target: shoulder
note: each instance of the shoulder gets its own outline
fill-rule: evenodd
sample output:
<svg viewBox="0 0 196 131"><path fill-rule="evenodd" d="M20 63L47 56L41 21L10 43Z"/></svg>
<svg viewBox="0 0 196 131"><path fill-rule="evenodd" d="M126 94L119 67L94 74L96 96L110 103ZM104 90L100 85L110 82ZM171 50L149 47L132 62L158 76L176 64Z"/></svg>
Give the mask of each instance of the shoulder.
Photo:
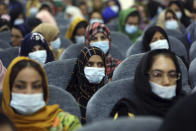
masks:
<svg viewBox="0 0 196 131"><path fill-rule="evenodd" d="M64 130L67 131L73 131L81 127L81 124L79 119L78 118L78 117L66 112L59 112L56 117L53 123L52 127L50 131Z"/></svg>
<svg viewBox="0 0 196 131"><path fill-rule="evenodd" d="M129 100L125 99L121 99L114 107L111 113L111 116L115 118L115 117L117 118L119 116L128 116L132 118L134 117L136 113L137 107L135 103Z"/></svg>

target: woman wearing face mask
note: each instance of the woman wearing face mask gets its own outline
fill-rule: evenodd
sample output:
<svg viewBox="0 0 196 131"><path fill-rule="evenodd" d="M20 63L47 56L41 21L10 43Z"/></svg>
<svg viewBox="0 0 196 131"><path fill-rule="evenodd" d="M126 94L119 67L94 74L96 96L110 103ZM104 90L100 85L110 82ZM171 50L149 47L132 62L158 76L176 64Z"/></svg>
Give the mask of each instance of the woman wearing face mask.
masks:
<svg viewBox="0 0 196 131"><path fill-rule="evenodd" d="M188 26L191 22L190 23L190 18L186 15L185 11L185 7L184 9L183 5L181 1L171 1L168 6L168 7L174 11L177 17L180 21L185 27L189 27Z"/></svg>
<svg viewBox="0 0 196 131"><path fill-rule="evenodd" d="M181 32L180 27L181 29L180 22L177 17L174 11L170 9L167 9L164 13L164 14L159 16L157 23L157 26L159 26L163 28L164 29L177 30Z"/></svg>
<svg viewBox="0 0 196 131"><path fill-rule="evenodd" d="M38 62L43 65L49 62L54 61L54 58L52 53L49 48L47 43L43 35L39 33L30 33L28 34L27 34L22 42L20 52L20 56L27 56L32 59Z"/></svg>
<svg viewBox="0 0 196 131"><path fill-rule="evenodd" d="M96 11L92 11L90 14L90 16L89 23L92 24L96 22L103 23L104 23L103 18L101 12L94 10Z"/></svg>
<svg viewBox="0 0 196 131"><path fill-rule="evenodd" d="M19 47L20 46L23 39L25 35L29 33L30 31L30 29L27 24L24 23L19 25L14 25L11 30L11 41L10 45L12 45L14 47Z"/></svg>
<svg viewBox="0 0 196 131"><path fill-rule="evenodd" d="M37 16L35 15L39 12L40 4L39 0L29 0L26 6L26 16Z"/></svg>
<svg viewBox="0 0 196 131"><path fill-rule="evenodd" d="M106 57L106 73L109 79L111 79L113 74L113 72L115 69L120 63L120 61L119 60L114 58L109 54L111 47L111 40L110 31L108 27L104 24L96 22L91 25L88 26L86 30L85 39L85 46L90 47L88 46L93 46L101 49L104 53Z"/></svg>
<svg viewBox="0 0 196 131"><path fill-rule="evenodd" d="M159 49L170 49L170 47L168 37L166 33L161 27L157 26L153 26L149 28L148 28L144 34L142 44L143 42L143 47L144 51L154 50Z"/></svg>
<svg viewBox="0 0 196 131"><path fill-rule="evenodd" d="M74 116L61 110L58 105L48 105L49 92L47 79L46 74L44 70L41 65L27 57L16 57L10 65L6 74L4 81L3 90L2 111L15 123L16 129L21 131L32 130L49 131L47 130L58 131L65 130L72 131L77 129L81 127L80 123L77 117Z"/></svg>
<svg viewBox="0 0 196 131"><path fill-rule="evenodd" d="M85 40L85 36L84 38L86 28L88 25L88 23L84 18L78 17L76 18L75 18L69 27L65 35L66 38L71 40L73 43L80 44L84 44Z"/></svg>
<svg viewBox="0 0 196 131"><path fill-rule="evenodd" d="M182 86L181 73L179 65L176 57L175 54L167 50L154 50L144 55L137 67L136 69L134 81L134 89L135 95L134 100L129 100L125 98L121 99L115 106L112 111L111 116L116 118L119 116L128 116L132 117L137 116L150 116L165 117L165 116L168 111L179 99L185 95L185 94L182 90Z"/></svg>
<svg viewBox="0 0 196 131"><path fill-rule="evenodd" d="M78 57L77 61L75 65L71 79L67 88L65 89L68 91L75 97L80 106L81 111L82 115L82 123L84 124L86 120L85 115L86 111L86 107L89 100L93 94L105 84L106 80L105 78L106 74L105 70L106 70L105 56L103 52L98 48L94 47L90 47L88 48L86 47L82 49Z"/></svg>
<svg viewBox="0 0 196 131"><path fill-rule="evenodd" d="M55 58L55 60L58 60L61 55L64 51L64 49L59 47L61 47L61 41L59 36L60 32L57 26L52 25L54 24L47 23L43 23L41 24L34 28L35 29L31 32L37 32L41 33L44 37L48 44L48 45L53 53L53 54Z"/></svg>
<svg viewBox="0 0 196 131"><path fill-rule="evenodd" d="M133 44L140 36L141 36L142 32L140 28L140 22L141 20L139 12L134 8L129 8L131 9L128 9L121 11L119 17L118 21L118 25L119 31L127 35L130 39Z"/></svg>

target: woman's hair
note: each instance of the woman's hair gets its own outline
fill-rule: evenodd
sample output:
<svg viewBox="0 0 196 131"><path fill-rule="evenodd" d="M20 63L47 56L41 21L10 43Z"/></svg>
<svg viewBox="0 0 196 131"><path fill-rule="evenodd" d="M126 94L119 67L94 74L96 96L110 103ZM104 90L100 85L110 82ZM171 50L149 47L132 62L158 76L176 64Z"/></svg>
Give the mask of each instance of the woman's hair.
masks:
<svg viewBox="0 0 196 131"><path fill-rule="evenodd" d="M75 37L78 29L81 28L85 28L85 30L88 25L89 24L85 21L83 21L79 23L78 24L74 30L73 33L71 40L75 42Z"/></svg>
<svg viewBox="0 0 196 131"><path fill-rule="evenodd" d="M174 11L170 9L167 9L165 12L165 20L168 13L171 13L172 14L175 20L179 20L178 19Z"/></svg>
<svg viewBox="0 0 196 131"><path fill-rule="evenodd" d="M137 10L132 12L127 16L126 21L127 23L128 18L131 17L138 17L139 19L139 24L141 20L141 18L140 14Z"/></svg>
<svg viewBox="0 0 196 131"><path fill-rule="evenodd" d="M2 112L0 112L0 126L6 126L6 125L10 127L12 130L13 131L15 131L15 128L13 122Z"/></svg>
<svg viewBox="0 0 196 131"><path fill-rule="evenodd" d="M169 44L169 40L168 37L166 33L161 27L157 26L153 26L149 28L148 28L144 34L142 44L143 42L143 46L145 51L149 51L150 50L150 46L149 46L153 37L156 32L160 32L165 38L165 40L166 38Z"/></svg>
<svg viewBox="0 0 196 131"><path fill-rule="evenodd" d="M44 100L48 99L46 98L47 94L47 80L45 79L45 75L43 71L43 70L39 64L33 61L25 60L23 60L19 62L14 65L11 72L10 77L10 85L11 91L13 86L14 81L17 76L19 72L25 68L30 67L36 70L40 75L42 79L42 84L44 95Z"/></svg>

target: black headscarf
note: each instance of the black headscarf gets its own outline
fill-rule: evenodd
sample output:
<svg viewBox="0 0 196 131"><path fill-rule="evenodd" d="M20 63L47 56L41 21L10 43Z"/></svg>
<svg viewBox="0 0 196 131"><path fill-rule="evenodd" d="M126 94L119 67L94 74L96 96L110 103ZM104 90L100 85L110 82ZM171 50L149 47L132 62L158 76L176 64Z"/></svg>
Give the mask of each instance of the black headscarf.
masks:
<svg viewBox="0 0 196 131"><path fill-rule="evenodd" d="M172 4L176 4L179 8L182 14L182 16L180 20L182 24L186 27L188 27L191 22L189 17L187 15L186 17L185 10L185 9L182 2L180 1L171 1L168 6L170 7Z"/></svg>
<svg viewBox="0 0 196 131"><path fill-rule="evenodd" d="M156 32L160 32L166 39L168 41L169 47L170 48L169 40L167 35L165 31L161 27L157 26L153 26L149 28L145 31L142 42L143 44L144 51L149 51L150 50L150 46L149 46L153 37Z"/></svg>
<svg viewBox="0 0 196 131"><path fill-rule="evenodd" d="M105 54L98 48L94 47L84 47L79 54L75 65L74 68L71 79L67 88L65 89L69 92L75 97L80 106L80 107L82 114L82 122L85 123L85 120L86 106L89 100L94 93L105 84L105 78L98 84L93 84L89 83L85 76L84 71L85 66L90 58L91 56L96 55L100 56L104 63L104 66L106 70ZM105 72L106 74L106 71Z"/></svg>
<svg viewBox="0 0 196 131"><path fill-rule="evenodd" d="M170 100L166 99L163 99L159 97L153 93L151 87L149 83L149 77L148 73L152 65L154 56L161 55L161 54L169 57L172 59L176 67L176 71L179 73L181 73L179 65L176 56L176 55L168 50L161 49L163 50L155 50L151 51L145 55L144 56L141 60L136 69L134 81L134 85L136 94L138 97L142 102L141 106L143 106L144 112L146 112L149 114L155 114L153 115L164 117L166 113L173 105L179 98L182 94L182 82L181 77L179 78L181 79L177 80L176 97Z"/></svg>
<svg viewBox="0 0 196 131"><path fill-rule="evenodd" d="M178 102L168 113L159 131L196 131L196 123L195 125L196 119L196 106L195 102L196 98L196 94L195 94L188 96L184 99Z"/></svg>
<svg viewBox="0 0 196 131"><path fill-rule="evenodd" d="M28 56L29 53L32 52L33 47L37 45L40 45L41 46L46 50L47 54L47 58L46 63L53 61L54 61L54 57L50 49L49 48L47 43L44 37L39 33L30 33L26 35L23 40L21 46L20 52L20 56Z"/></svg>

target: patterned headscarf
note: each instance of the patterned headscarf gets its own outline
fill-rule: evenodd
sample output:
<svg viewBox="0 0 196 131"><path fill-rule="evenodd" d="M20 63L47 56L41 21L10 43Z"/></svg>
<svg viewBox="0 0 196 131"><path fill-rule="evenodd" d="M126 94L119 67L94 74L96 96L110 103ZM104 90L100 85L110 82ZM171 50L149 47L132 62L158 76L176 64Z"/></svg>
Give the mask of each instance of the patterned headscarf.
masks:
<svg viewBox="0 0 196 131"><path fill-rule="evenodd" d="M91 56L96 55L100 56L104 63L104 67L106 68L105 57L104 53L98 48L94 47L84 47L81 51L77 59L72 75L71 79L67 88L65 89L69 92L75 97L80 106L80 107L82 114L82 122L85 122L85 120L86 106L89 100L94 93L105 84L105 79L104 77L100 84L93 84L89 83L85 76L84 71L85 66L90 58Z"/></svg>
<svg viewBox="0 0 196 131"><path fill-rule="evenodd" d="M90 44L90 40L91 42L92 37L98 33L102 33L108 38L109 42L109 48L110 48L107 53L106 55L106 57L109 52L111 48L111 40L110 31L109 29L105 24L96 22L92 24L87 27L85 35L85 46L87 46L87 48Z"/></svg>
<svg viewBox="0 0 196 131"><path fill-rule="evenodd" d="M39 33L31 33L27 34L23 40L21 45L20 56L28 56L29 53L32 52L33 47L37 45L40 45L41 46L46 50L47 54L47 58L46 63L53 61L54 61L54 57L50 49L49 48L47 43L43 35Z"/></svg>

